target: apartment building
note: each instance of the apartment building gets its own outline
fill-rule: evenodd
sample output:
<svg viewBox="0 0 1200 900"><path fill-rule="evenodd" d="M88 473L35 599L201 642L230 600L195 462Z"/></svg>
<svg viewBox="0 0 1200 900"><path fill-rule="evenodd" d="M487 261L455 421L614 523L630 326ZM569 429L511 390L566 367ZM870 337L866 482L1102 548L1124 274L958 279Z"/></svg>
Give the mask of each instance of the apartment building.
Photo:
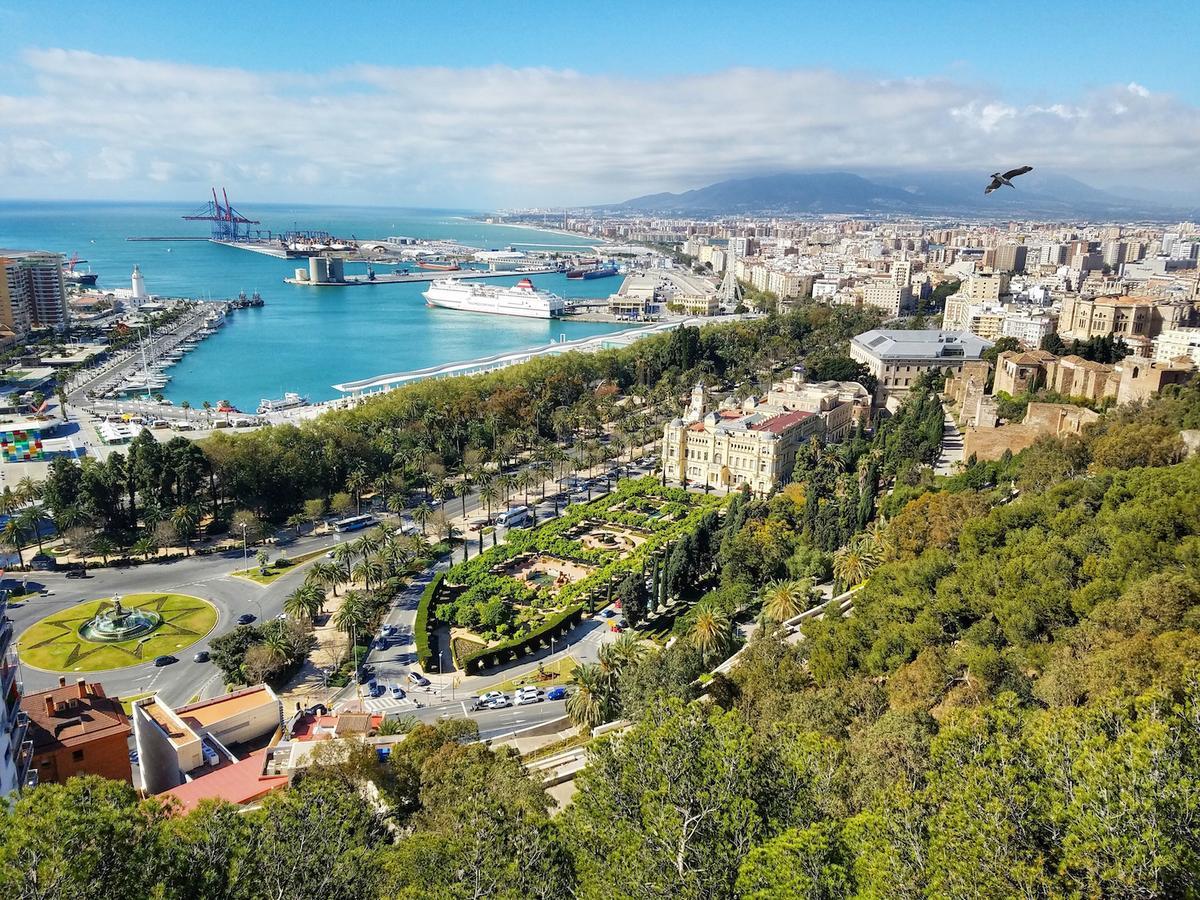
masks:
<svg viewBox="0 0 1200 900"><path fill-rule="evenodd" d="M37 773L32 768L33 744L28 734L30 717L21 709L22 685L12 622L7 616L7 594L0 594L0 797L5 797L22 788L37 785Z"/></svg>
<svg viewBox="0 0 1200 900"><path fill-rule="evenodd" d="M1183 327L1165 330L1153 340L1153 360L1161 362L1168 362L1182 358L1189 358L1195 365L1200 366L1200 327Z"/></svg>
<svg viewBox="0 0 1200 900"><path fill-rule="evenodd" d="M40 251L0 250L0 323L19 338L24 338L33 328L64 328L68 320L65 286L63 276L61 255Z"/></svg>
<svg viewBox="0 0 1200 900"><path fill-rule="evenodd" d="M63 783L72 776L90 774L115 780L132 781L128 742L132 729L119 699L107 696L102 685L79 678L69 685L65 676L60 676L58 687L24 696L20 704L30 721L29 736L32 742L32 771L36 771L39 783Z"/></svg>
<svg viewBox="0 0 1200 900"><path fill-rule="evenodd" d="M281 702L268 685L259 685L173 709L155 696L139 700L132 705L132 717L144 788L148 793L157 794L187 784L200 777L235 764L241 761L231 748L270 736L283 727Z"/></svg>
<svg viewBox="0 0 1200 900"><path fill-rule="evenodd" d="M914 310L911 288L907 283L901 284L890 278L875 278L863 285L863 304L881 311L887 315L896 317Z"/></svg>

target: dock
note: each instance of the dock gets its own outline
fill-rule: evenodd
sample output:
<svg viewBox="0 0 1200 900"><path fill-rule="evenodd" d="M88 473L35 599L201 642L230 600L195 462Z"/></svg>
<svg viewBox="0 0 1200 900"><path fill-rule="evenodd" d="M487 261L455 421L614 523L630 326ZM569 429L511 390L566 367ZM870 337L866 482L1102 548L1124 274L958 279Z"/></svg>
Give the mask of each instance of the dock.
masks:
<svg viewBox="0 0 1200 900"><path fill-rule="evenodd" d="M319 287L345 287L362 285L425 282L449 278L458 279L471 279L524 276L556 273L560 271L556 266L532 269L504 270L497 271L468 269L452 270L432 270L406 274L400 273L376 273L373 280L365 275L351 275L335 281L315 281L290 277L283 278L285 283L295 285Z"/></svg>

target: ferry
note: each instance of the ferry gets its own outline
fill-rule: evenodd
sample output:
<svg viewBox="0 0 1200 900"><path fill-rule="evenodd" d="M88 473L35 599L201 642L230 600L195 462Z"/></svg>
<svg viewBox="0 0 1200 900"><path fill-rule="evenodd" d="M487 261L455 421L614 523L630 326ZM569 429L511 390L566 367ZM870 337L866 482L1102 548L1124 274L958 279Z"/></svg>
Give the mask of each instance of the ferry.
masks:
<svg viewBox="0 0 1200 900"><path fill-rule="evenodd" d="M529 278L523 278L514 286L508 287L479 283L466 283L451 279L433 281L423 294L429 306L475 312L543 319L559 318L565 312L566 303L562 298L550 292L536 289Z"/></svg>
<svg viewBox="0 0 1200 900"><path fill-rule="evenodd" d="M309 398L294 392L287 392L282 398L274 399L262 398L256 412L261 415L273 412L281 412L310 405Z"/></svg>

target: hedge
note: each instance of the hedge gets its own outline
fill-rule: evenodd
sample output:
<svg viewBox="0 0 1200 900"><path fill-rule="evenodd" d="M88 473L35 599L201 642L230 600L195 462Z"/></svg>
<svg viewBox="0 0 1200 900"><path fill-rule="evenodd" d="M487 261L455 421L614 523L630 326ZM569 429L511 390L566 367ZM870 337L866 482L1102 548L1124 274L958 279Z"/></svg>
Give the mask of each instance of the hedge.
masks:
<svg viewBox="0 0 1200 900"><path fill-rule="evenodd" d="M537 630L529 634L484 649L465 658L460 666L468 674L477 674L481 669L489 667L483 664L484 658L512 655L514 659L519 658L538 646L551 632L569 622L569 627L573 627L581 621L584 609L581 604L569 608L550 618Z"/></svg>
<svg viewBox="0 0 1200 900"><path fill-rule="evenodd" d="M418 604L414 628L414 638L418 665L423 670L427 670L428 665L431 655L429 644L428 621L430 606L440 587L444 577L444 573L438 572L433 577L423 592Z"/></svg>

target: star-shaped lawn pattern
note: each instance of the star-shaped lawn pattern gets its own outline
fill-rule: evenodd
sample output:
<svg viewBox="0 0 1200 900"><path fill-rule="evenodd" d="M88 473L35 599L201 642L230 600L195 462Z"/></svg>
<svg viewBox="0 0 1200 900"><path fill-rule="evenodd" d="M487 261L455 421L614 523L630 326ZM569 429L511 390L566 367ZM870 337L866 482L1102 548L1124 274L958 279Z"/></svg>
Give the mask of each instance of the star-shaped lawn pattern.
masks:
<svg viewBox="0 0 1200 900"><path fill-rule="evenodd" d="M155 629L140 637L123 642L92 642L80 636L79 629L96 616L114 607L112 600L104 600L90 612L77 612L56 618L47 618L38 624L54 631L49 637L27 645L25 649L52 648L70 648L64 663L64 667L72 667L99 652L116 651L128 659L127 664L134 664L144 659L142 652L148 637L178 637L189 641L197 639L205 633L183 624L191 614L204 611L204 606L195 601L176 606L168 611L164 610L173 597L165 594L126 608L155 612L160 618L160 623Z"/></svg>

